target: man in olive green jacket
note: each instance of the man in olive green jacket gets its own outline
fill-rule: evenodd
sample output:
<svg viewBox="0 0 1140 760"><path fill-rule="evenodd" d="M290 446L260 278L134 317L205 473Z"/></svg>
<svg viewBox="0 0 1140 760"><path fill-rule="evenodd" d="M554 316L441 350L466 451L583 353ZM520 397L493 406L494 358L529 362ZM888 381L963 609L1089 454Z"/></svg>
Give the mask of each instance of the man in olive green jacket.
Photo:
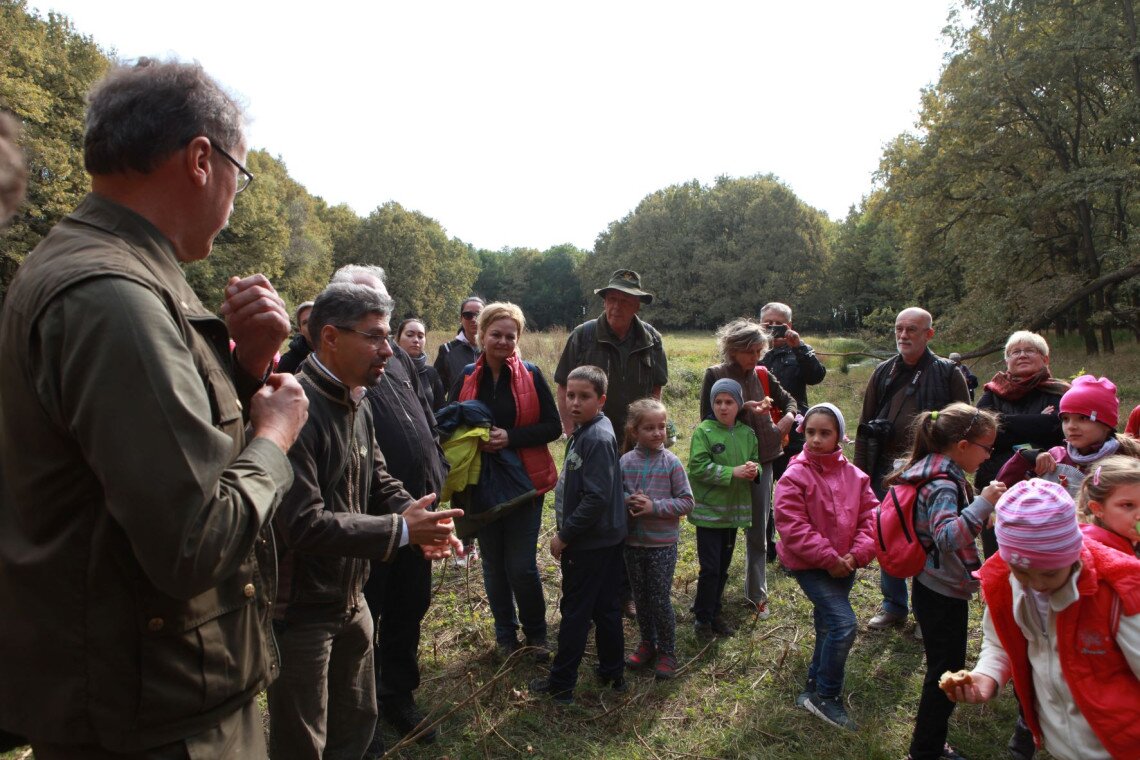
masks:
<svg viewBox="0 0 1140 760"><path fill-rule="evenodd" d="M265 740L255 697L278 672L268 619L276 581L270 516L293 479L286 455L306 418L308 402L294 377L268 374L273 354L289 331L288 313L267 280L259 275L229 281L221 320L202 306L182 274L180 263L206 258L248 179L240 109L199 66L146 61L114 70L90 95L84 155L94 191L29 254L6 295L0 326L0 462L0 727L29 737L37 759L106 757L265 757Z"/></svg>

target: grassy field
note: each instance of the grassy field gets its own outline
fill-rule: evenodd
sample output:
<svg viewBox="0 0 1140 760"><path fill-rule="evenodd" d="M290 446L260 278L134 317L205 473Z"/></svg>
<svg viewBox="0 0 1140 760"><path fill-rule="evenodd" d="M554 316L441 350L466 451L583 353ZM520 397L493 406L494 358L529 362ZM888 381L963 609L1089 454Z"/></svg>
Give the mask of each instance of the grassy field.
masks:
<svg viewBox="0 0 1140 760"><path fill-rule="evenodd" d="M645 675L631 674L628 693L620 694L595 686L592 644L583 663L575 705L566 708L528 694L525 683L546 670L519 655L504 663L495 658L492 625L478 566L463 570L441 562L436 567L434 602L424 622L421 656L423 683L417 698L424 710L442 720L437 744L396 748L390 756L413 758L589 757L620 758L902 758L906 753L924 667L921 643L911 638L912 627L880 633L862 629L850 654L845 692L850 715L861 725L857 734L834 729L795 706L794 699L804 682L814 640L810 606L793 580L771 565L768 577L772 616L760 622L744 607L741 540L725 595L726 611L739 629L736 636L706 644L693 637L689 609L696 584L697 564L693 528L684 526L674 586L680 677L662 684ZM716 361L714 341L706 334L666 334L671 379L664 398L682 436L674 450L687 461L689 432L697 422L697 399L704 368ZM950 741L971 759L1001 758L1017 712L1013 697L1006 695L986 706L959 706L951 722ZM1053 341L1053 373L1066 378L1082 370L1112 377L1121 388L1122 419L1140 399L1140 346L1121 334L1117 356L1088 358L1076 341ZM852 432L874 359L825 355L829 376L810 392L811 399L836 403L845 413ZM553 638L558 625L559 569L545 549L554 525L548 501L538 555ZM551 377L566 335L562 333L524 334L519 350ZM859 618L865 622L879 605L878 574L874 567L860 571L852 596ZM851 339L807 338L822 355L890 347L886 342L873 348ZM974 661L980 645L981 603L973 601L969 663ZM1001 365L997 354L971 365L983 382ZM638 642L636 625L626 621L627 651ZM451 336L438 331L430 336L430 350ZM555 459L561 461L562 443L555 443Z"/></svg>

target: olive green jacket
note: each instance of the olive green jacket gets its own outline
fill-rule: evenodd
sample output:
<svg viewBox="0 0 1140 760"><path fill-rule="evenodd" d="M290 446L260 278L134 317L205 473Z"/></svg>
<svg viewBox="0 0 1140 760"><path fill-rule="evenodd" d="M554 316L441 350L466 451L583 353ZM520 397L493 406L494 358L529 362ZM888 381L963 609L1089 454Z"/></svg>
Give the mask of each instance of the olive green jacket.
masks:
<svg viewBox="0 0 1140 760"><path fill-rule="evenodd" d="M232 365L226 325L203 307L185 280L171 244L149 221L92 193L29 254L7 292L0 325L0 421L0 726L36 741L94 743L119 752L144 749L199 733L245 705L275 676L278 665L268 621L276 580L274 548L267 522L293 478L286 456L268 439L245 440L243 408L260 383Z"/></svg>

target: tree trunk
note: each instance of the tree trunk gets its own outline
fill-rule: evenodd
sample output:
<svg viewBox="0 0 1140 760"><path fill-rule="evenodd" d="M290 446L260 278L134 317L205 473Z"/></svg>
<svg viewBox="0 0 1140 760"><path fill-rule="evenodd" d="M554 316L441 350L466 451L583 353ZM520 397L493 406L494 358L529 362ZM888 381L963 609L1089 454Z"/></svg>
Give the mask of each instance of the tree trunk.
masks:
<svg viewBox="0 0 1140 760"><path fill-rule="evenodd" d="M1137 27L1132 0L1120 0L1131 49L1130 64L1137 96L1140 97L1140 51L1137 47Z"/></svg>
<svg viewBox="0 0 1140 760"><path fill-rule="evenodd" d="M1077 315L1078 331L1085 341L1086 355L1093 356L1099 354L1099 347L1094 327L1090 322L1091 308L1089 297L1085 297L1078 303Z"/></svg>

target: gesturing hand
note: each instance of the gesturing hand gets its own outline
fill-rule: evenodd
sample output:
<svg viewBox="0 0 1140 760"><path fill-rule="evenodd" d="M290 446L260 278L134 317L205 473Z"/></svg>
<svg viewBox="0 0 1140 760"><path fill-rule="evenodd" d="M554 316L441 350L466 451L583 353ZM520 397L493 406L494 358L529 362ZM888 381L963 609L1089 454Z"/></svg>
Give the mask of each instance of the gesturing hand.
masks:
<svg viewBox="0 0 1140 760"><path fill-rule="evenodd" d="M245 371L253 377L261 377L269 367L275 354L290 332L290 319L284 303L266 277L260 273L242 279L231 277L225 291L225 299L221 309L231 337L235 343L235 358Z"/></svg>
<svg viewBox="0 0 1140 760"><path fill-rule="evenodd" d="M254 437L262 437L270 439L285 453L290 449L307 419L308 399L300 385L292 374L271 374L264 386L255 393L251 400L250 413L250 422Z"/></svg>

